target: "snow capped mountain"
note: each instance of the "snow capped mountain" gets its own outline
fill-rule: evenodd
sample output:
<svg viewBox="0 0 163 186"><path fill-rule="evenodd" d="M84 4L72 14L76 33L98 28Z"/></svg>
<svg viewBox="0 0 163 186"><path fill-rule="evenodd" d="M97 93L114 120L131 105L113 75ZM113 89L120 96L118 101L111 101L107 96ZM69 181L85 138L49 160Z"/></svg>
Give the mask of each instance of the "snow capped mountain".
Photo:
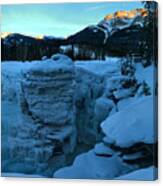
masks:
<svg viewBox="0 0 163 186"><path fill-rule="evenodd" d="M144 19L148 14L147 10L143 9L133 9L135 10L127 11L118 11L112 14L109 14L105 16L103 20L102 20L96 25L91 25L80 31L75 34L68 37L68 42L80 44L100 45L109 45L111 42L113 36L117 44L121 44L121 40L119 38L122 32L123 37L126 42L126 37L128 37L127 40L135 40L134 35L139 35L139 32L141 32L143 28L143 23ZM136 36L138 38L137 41L138 41L138 43L140 38ZM132 48L133 42L130 47ZM131 32L131 36L130 38L130 34ZM117 40L115 39L118 38Z"/></svg>
<svg viewBox="0 0 163 186"><path fill-rule="evenodd" d="M144 19L148 14L147 10L143 9L135 9L130 11L118 11L112 14L106 15L98 24L94 25L90 25L78 32L66 38L57 38L54 36L45 36L33 37L15 33L13 34L5 33L1 35L2 57L3 60L36 60L40 59L44 56L50 57L52 54L61 52L64 46L70 45L70 50L72 50L72 46L77 44L79 48L86 45L93 50L100 47L101 53L105 53L111 55L121 56L125 56L130 53L132 53L136 55L141 53L141 49L140 44L144 41L145 35L144 31L143 26ZM34 52L33 47L35 50Z"/></svg>
<svg viewBox="0 0 163 186"><path fill-rule="evenodd" d="M136 9L129 11L118 11L112 14L109 14L104 17L97 25L91 25L80 31L70 36L69 36L67 40L63 38L57 38L53 36L41 36L31 37L20 34L3 33L1 34L1 38L5 41L13 40L18 40L22 41L22 37L26 40L46 40L44 41L50 40L55 41L62 40L61 44L62 42L63 44L63 39L66 43L82 43L101 44L106 44L108 40L108 38L112 36L115 32L118 32L126 28L130 28L132 26L143 27L143 23L144 17L146 17L148 14L147 10L143 9Z"/></svg>
<svg viewBox="0 0 163 186"><path fill-rule="evenodd" d="M126 28L132 25L138 25L142 26L142 23L145 16L147 16L147 10L143 9L133 9L135 10L127 11L118 11L113 14L109 14L105 16L103 20L97 25L100 27L102 27L107 30L110 35L116 31L121 29Z"/></svg>

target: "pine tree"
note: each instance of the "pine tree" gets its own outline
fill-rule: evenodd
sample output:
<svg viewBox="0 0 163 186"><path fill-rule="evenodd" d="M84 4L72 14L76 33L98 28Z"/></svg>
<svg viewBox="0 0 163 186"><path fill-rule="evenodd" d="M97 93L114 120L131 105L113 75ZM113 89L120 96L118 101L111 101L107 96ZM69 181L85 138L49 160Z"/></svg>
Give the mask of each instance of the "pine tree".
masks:
<svg viewBox="0 0 163 186"><path fill-rule="evenodd" d="M144 57L146 60L146 64L145 62L144 66L148 66L149 65L154 61L157 66L157 62L158 58L157 56L158 44L158 31L157 14L157 3L153 1L145 1L144 3L143 1L144 8L147 9L148 13L144 20L144 39L143 46L142 46L144 50Z"/></svg>

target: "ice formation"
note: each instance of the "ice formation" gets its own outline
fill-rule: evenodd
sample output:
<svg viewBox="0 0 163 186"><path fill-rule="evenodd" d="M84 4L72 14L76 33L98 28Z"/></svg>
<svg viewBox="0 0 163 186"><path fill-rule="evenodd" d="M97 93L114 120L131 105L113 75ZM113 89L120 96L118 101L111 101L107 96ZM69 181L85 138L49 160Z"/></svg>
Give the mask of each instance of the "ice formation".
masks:
<svg viewBox="0 0 163 186"><path fill-rule="evenodd" d="M2 170L5 175L33 175L63 178L76 178L111 179L120 177L141 168L152 166L151 160L154 156L149 152L153 150L153 144L156 144L156 137L154 136L153 121L154 117L153 113L154 77L154 66L150 66L146 68L139 64L136 64L136 69L135 76L122 75L120 72L119 58L109 58L105 61L78 61L74 64L71 59L63 55L58 54L52 56L50 59L44 58L40 61L27 62L23 63L17 62L6 62L2 64L2 146L3 150L2 155ZM90 150L84 153L84 149Z"/></svg>
<svg viewBox="0 0 163 186"><path fill-rule="evenodd" d="M75 74L74 65L70 58L60 55L55 55L50 59L43 61L27 64L29 67L19 72L21 77L18 94L20 95L16 106L21 110L17 113L21 116L19 123L15 124L9 123L4 133L5 138L2 144L3 148L3 152L2 157L3 161L2 168L3 172L16 172L41 174L49 176L56 169L65 165L65 155L71 153L75 147L76 143L75 111L74 101L75 85L74 78ZM53 167L47 167L52 163Z"/></svg>

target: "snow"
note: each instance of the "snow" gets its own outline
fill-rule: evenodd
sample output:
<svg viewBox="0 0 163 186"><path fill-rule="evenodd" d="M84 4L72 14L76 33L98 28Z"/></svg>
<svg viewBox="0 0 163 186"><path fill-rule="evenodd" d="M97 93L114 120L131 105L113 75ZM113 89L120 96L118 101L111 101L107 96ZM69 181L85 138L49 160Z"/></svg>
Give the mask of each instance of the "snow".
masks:
<svg viewBox="0 0 163 186"><path fill-rule="evenodd" d="M111 156L114 154L114 151L107 146L106 146L102 143L98 143L100 144L96 144L94 148L94 151L96 155L104 155L102 156L106 155Z"/></svg>
<svg viewBox="0 0 163 186"><path fill-rule="evenodd" d="M104 61L97 60L87 61L77 61L76 60L75 65L78 69L79 67L95 74L100 76L104 76L106 75L111 76L115 74L119 73L119 67L118 62L120 59L121 58L117 58L113 57L113 58L110 57L108 58Z"/></svg>
<svg viewBox="0 0 163 186"><path fill-rule="evenodd" d="M125 164L122 160L131 160L137 158L143 154L138 152L133 154L123 154L120 152L115 152L111 147L112 143L122 148L130 147L136 143L142 142L151 144L156 142L154 134L154 112L153 108L154 100L154 96L147 96L140 94L141 90L135 90L136 85L125 88L122 86L133 79L128 76L120 75L120 62L121 58L113 58L107 57L105 61L96 60L90 61L76 61L74 64L69 57L63 55L57 54L48 59L45 56L41 61L25 62L2 62L2 141L3 155L2 168L4 175L11 176L29 177L46 176L51 177L54 172L54 177L61 178L100 179L111 179L115 178L128 179L132 178L136 175L138 179L142 170L142 179L152 180L152 171L144 169L132 172L136 167ZM136 72L135 77L139 84L146 82L151 89L151 93L154 89L153 82L155 66L150 66L145 68L140 64L136 64ZM96 145L91 150L85 153L78 155L72 165L67 168L67 159L74 151L77 141L89 146ZM100 125L105 136L101 134Z"/></svg>
<svg viewBox="0 0 163 186"><path fill-rule="evenodd" d="M74 103L75 84L74 80L75 74L74 65L71 59L62 55L55 55L50 59L28 63L3 63L3 70L4 72L2 82L6 87L2 89L4 95L2 113L3 113L2 120L2 128L4 132L2 144L3 150L3 155L2 168L3 172L14 172L28 174L38 174L50 176L54 170L59 168L65 165L65 156L73 152L76 144L75 108ZM8 94L12 94L11 93L15 91L17 95L17 99L14 97L8 101ZM16 80L19 86L15 86L14 81ZM12 90L8 89L11 86ZM53 166L49 163L54 163ZM14 82L11 84L10 81Z"/></svg>
<svg viewBox="0 0 163 186"><path fill-rule="evenodd" d="M97 99L96 100L94 108L94 128L97 130L99 128L99 124L106 119L106 117L110 115L110 114L114 108L115 106L114 102L110 99L107 98L103 96Z"/></svg>
<svg viewBox="0 0 163 186"><path fill-rule="evenodd" d="M1 64L2 72L2 99L6 99L10 101L18 101L19 97L20 89L20 82L22 78L22 72L25 73L28 71L28 74L30 71L30 74L39 72L41 69L42 74L45 73L50 73L56 71L64 71L61 73L68 71L70 71L69 72L74 70L73 61L72 63L71 59L66 56L59 54L55 54L57 55L52 56L52 58L41 61L33 61L32 63L27 61L25 62L20 62L14 61L6 62L6 61Z"/></svg>
<svg viewBox="0 0 163 186"><path fill-rule="evenodd" d="M106 20L108 19L105 19L99 22L99 23L96 27L101 29L101 31L103 31L105 35L105 37L104 41L106 42L107 38L111 35L118 30L122 30L123 29L128 28L133 25L140 25L142 28L143 24L142 23L144 18L143 18L138 12L136 16L135 14L135 16L131 18L132 17L126 17L122 18L122 16L120 19L117 17L113 15L113 18Z"/></svg>
<svg viewBox="0 0 163 186"><path fill-rule="evenodd" d="M120 89L113 92L113 96L114 95L116 99L121 99L132 96L133 94L133 89L131 88L127 89Z"/></svg>
<svg viewBox="0 0 163 186"><path fill-rule="evenodd" d="M125 109L130 106L130 105L135 103L139 101L139 100L143 100L144 98L144 96L140 96L142 97L129 97L125 99L120 100L117 104L118 109L119 111Z"/></svg>
<svg viewBox="0 0 163 186"><path fill-rule="evenodd" d="M94 150L91 150L86 153L84 153L78 156L77 157L74 162L72 166L63 168L55 172L53 177L56 178L60 178L79 179L112 179L117 176L123 174L131 169L130 166L127 165L122 162L120 158L116 155L113 156L109 158L105 157L97 156L95 155Z"/></svg>
<svg viewBox="0 0 163 186"><path fill-rule="evenodd" d="M76 79L75 77L76 83L76 89L75 102L77 109L76 115L77 115L76 119L76 123L78 130L78 139L80 142L84 141L84 143L91 144L96 140L98 133L97 135L97 130L99 127L100 122L104 120L107 116L108 113L113 111L114 104L112 100L107 99L106 97L102 97L103 92L105 84L105 78L108 78L114 76L114 75L119 73L119 66L118 64L119 58L109 58L105 61L98 61L100 60L92 61L76 61L75 63ZM102 108L103 112L100 112Z"/></svg>
<svg viewBox="0 0 163 186"><path fill-rule="evenodd" d="M126 154L122 156L123 160L133 160L143 157L143 153L141 152L135 152L137 153L127 154Z"/></svg>
<svg viewBox="0 0 163 186"><path fill-rule="evenodd" d="M138 63L136 66L136 71L135 75L137 80L142 83L144 80L147 83L151 90L152 95L154 93L154 89L155 77L156 69L154 65L149 66L145 68L143 66L141 63Z"/></svg>
<svg viewBox="0 0 163 186"><path fill-rule="evenodd" d="M131 180L146 181L152 181L157 179L157 174L156 176L157 168L153 166L146 168L137 170L127 174L123 175L114 179L119 180Z"/></svg>
<svg viewBox="0 0 163 186"><path fill-rule="evenodd" d="M36 73L40 71L42 72L42 74L52 73L57 72L63 72L61 73L68 71L72 71L73 69L73 64L72 60L68 57L64 55L58 54L54 54L56 55L52 55L51 59L43 60L44 61L39 61L36 63L31 63L30 68L26 69L24 69L23 70L25 71L23 71L25 74L27 69L27 71L28 73L33 74L31 73Z"/></svg>
<svg viewBox="0 0 163 186"><path fill-rule="evenodd" d="M122 147L129 147L136 143L140 142L149 143L154 143L156 139L155 140L154 131L154 122L153 97L151 96L147 96L143 99L138 101L134 104L132 104L128 107L107 118L101 125L103 131L108 137L113 139L115 141L115 145Z"/></svg>
<svg viewBox="0 0 163 186"><path fill-rule="evenodd" d="M109 34L106 29L103 28L98 26L99 25L95 26L96 28L103 32L105 37L104 36L103 44L106 44L107 40L109 36Z"/></svg>
<svg viewBox="0 0 163 186"><path fill-rule="evenodd" d="M2 79L2 100L16 101L14 102L18 101L19 97L20 87L20 81L22 76L21 75L21 70L29 67L30 63L29 62L23 63L18 62L14 61L10 61L12 62L5 62L1 63Z"/></svg>
<svg viewBox="0 0 163 186"><path fill-rule="evenodd" d="M115 76L108 78L107 77L105 91L106 95L111 91L119 89L122 87L122 83L129 80L129 77L121 75L115 75Z"/></svg>

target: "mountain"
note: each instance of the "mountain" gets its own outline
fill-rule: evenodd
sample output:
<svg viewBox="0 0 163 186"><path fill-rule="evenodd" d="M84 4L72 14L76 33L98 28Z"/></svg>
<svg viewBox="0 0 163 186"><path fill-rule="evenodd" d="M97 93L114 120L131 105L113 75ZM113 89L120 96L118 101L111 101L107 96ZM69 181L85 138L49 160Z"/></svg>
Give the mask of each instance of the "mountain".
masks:
<svg viewBox="0 0 163 186"><path fill-rule="evenodd" d="M109 14L105 16L103 20L98 23L97 25L91 25L82 30L77 33L73 35L68 38L69 42L74 43L80 43L97 44L101 45L102 44L107 44L108 40L114 33L119 32L124 29L129 29L134 27L134 29L137 28L138 30L142 28L143 26L142 22L143 24L144 17L146 17L148 15L147 10L143 9L133 9L135 10L127 11L118 11L113 14Z"/></svg>
<svg viewBox="0 0 163 186"><path fill-rule="evenodd" d="M13 34L7 34L6 37L2 37L1 35L1 47L2 61L7 60L18 60L22 61L29 60L35 60L40 59L44 56L50 57L52 54L60 52L59 51L59 46L63 44L64 43L64 39L62 38L56 38L51 36L35 37L28 36L16 33L11 33Z"/></svg>
<svg viewBox="0 0 163 186"><path fill-rule="evenodd" d="M108 55L125 56L130 53L139 54L142 50L140 46L144 39L144 33L143 23L145 18L148 14L147 9L136 9L129 11L118 11L112 14L106 15L98 24L94 25L90 25L78 32L72 35L65 39L63 38L58 38L51 36L32 37L19 34L11 34L5 33L3 38L1 35L2 51L2 59L8 60L12 60L17 59L24 60L29 59L27 60L41 59L43 55L48 57L55 53L61 52L61 46L68 45L68 47L66 46L67 53L64 54L74 57L73 51L73 47L69 47L69 45L77 45L81 50L82 46L89 46L85 52L93 50L94 54L98 50L99 55Z"/></svg>
<svg viewBox="0 0 163 186"><path fill-rule="evenodd" d="M118 11L113 14L109 14L104 17L104 21L103 19L99 24L99 26L101 26L109 30L107 31L111 34L117 30L125 28L131 25L138 25L142 26L142 22L145 16L146 17L148 15L147 10L143 9L133 9L135 10L127 11Z"/></svg>

